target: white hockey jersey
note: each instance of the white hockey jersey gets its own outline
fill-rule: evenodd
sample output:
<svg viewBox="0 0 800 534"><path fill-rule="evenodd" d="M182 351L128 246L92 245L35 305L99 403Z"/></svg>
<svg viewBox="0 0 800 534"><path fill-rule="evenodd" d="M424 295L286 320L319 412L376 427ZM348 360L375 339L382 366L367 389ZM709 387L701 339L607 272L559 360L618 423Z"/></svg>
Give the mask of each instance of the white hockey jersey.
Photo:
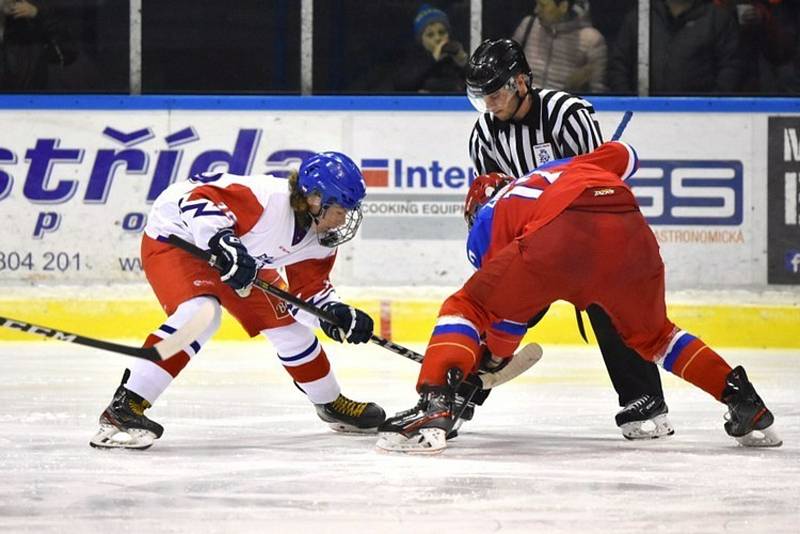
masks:
<svg viewBox="0 0 800 534"><path fill-rule="evenodd" d="M154 202L144 232L151 238L163 241L172 233L207 250L209 240L222 228L231 228L261 268L277 269L284 267L290 291L317 306L338 299L328 278L335 260L336 248L325 247L318 242L315 225L305 230L297 225L294 211L290 205L289 180L269 175L242 176L225 173L201 173L186 181L175 183L163 191ZM313 316L290 306L290 310L298 321L314 327L319 323Z"/></svg>

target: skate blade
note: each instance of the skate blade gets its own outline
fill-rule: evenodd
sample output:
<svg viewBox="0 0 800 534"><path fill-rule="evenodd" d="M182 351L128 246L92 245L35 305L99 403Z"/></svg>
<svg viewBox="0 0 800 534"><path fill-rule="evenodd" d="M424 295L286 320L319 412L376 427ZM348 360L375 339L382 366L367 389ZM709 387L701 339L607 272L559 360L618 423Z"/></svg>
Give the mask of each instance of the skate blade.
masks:
<svg viewBox="0 0 800 534"><path fill-rule="evenodd" d="M357 434L377 434L377 426L368 428L361 428L343 423L337 422L332 422L327 425L333 430L340 433Z"/></svg>
<svg viewBox="0 0 800 534"><path fill-rule="evenodd" d="M771 425L763 430L754 430L743 436L735 437L736 441L742 446L747 447L779 447L783 444L781 439L773 427L775 425Z"/></svg>
<svg viewBox="0 0 800 534"><path fill-rule="evenodd" d="M629 440L646 440L663 438L674 435L675 431L670 422L666 414L661 414L649 420L626 423L620 426L623 436Z"/></svg>
<svg viewBox="0 0 800 534"><path fill-rule="evenodd" d="M143 450L147 449L152 446L155 439L157 439L154 433L143 429L129 429L124 431L110 425L101 425L100 431L89 441L91 447L103 449L120 449Z"/></svg>
<svg viewBox="0 0 800 534"><path fill-rule="evenodd" d="M400 433L391 432L379 433L379 438L376 444L378 450L383 452L432 455L442 453L446 447L446 431L436 428L424 428L408 437Z"/></svg>

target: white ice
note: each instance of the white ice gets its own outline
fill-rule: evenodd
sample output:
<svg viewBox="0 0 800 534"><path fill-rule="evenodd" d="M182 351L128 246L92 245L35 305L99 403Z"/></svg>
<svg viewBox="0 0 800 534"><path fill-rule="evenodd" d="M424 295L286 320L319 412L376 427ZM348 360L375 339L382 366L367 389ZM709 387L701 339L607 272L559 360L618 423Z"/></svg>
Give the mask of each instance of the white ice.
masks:
<svg viewBox="0 0 800 534"><path fill-rule="evenodd" d="M525 376L496 390L441 456L412 457L378 453L374 448L375 437L334 434L319 420L303 395L295 389L265 342L210 342L148 413L167 428L163 437L149 451L99 451L87 446L100 412L109 401L128 358L64 343L0 343L0 532L232 532L495 532L800 532L800 351L722 350L729 363L743 365L775 416L785 445L777 449L746 449L738 446L722 429L724 407L706 394L662 372L675 436L666 440L627 442L612 423L617 401L596 348L547 346L542 361ZM413 389L418 365L375 346L346 347L326 344L346 396L379 402L390 413L411 407L418 400Z"/></svg>

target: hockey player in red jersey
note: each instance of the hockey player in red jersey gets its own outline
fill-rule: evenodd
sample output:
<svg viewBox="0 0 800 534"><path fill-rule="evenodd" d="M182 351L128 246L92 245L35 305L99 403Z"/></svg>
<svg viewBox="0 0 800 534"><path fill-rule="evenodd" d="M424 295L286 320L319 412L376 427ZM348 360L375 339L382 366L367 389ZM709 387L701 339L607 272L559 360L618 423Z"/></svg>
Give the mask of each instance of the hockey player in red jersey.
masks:
<svg viewBox="0 0 800 534"><path fill-rule="evenodd" d="M727 404L726 432L745 446L778 446L782 443L773 427L774 418L754 389L741 365L733 369L700 339L674 325L666 316L664 267L655 238L640 211L632 191L624 182L637 168L636 152L624 142L609 142L588 154L549 163L528 175L511 181L478 211L468 238L468 256L478 270L463 287L444 302L426 352L417 384L420 400L415 407L386 420L379 428L379 449L404 452L439 452L446 447L445 437L454 423L454 391L460 380L480 366L480 340L483 335L493 356L511 357L526 331L528 318L557 300L567 300L582 310L594 302L606 310L628 347Z"/></svg>
<svg viewBox="0 0 800 534"><path fill-rule="evenodd" d="M340 301L329 279L339 245L354 237L362 220L361 203L366 191L362 173L348 156L335 152L324 152L306 159L288 179L268 175L240 176L223 173L203 173L168 187L154 202L142 240L141 253L145 275L169 318L145 340L150 347L203 312L211 318L201 336L176 355L158 363L138 359L126 372L109 406L100 416L100 429L89 443L96 447L148 448L162 434L164 428L144 414L220 326L221 306L227 309L253 338L260 333L269 339L286 371L315 406L318 416L337 431L374 432L386 415L377 404L352 401L342 394L325 352L313 331L318 325L326 335L339 342L364 343L370 339L374 325L369 315ZM345 328L336 327L263 292L250 290L257 276L274 285L288 287L276 270L284 267L289 291L335 316ZM222 267L219 273L203 261L164 242L173 234L216 254Z"/></svg>

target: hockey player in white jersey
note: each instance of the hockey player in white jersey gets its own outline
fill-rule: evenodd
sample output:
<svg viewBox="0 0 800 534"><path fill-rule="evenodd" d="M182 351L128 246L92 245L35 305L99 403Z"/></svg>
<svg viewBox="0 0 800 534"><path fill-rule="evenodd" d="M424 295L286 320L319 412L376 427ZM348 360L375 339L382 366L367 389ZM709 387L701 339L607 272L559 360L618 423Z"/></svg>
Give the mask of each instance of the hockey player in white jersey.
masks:
<svg viewBox="0 0 800 534"><path fill-rule="evenodd" d="M168 317L164 324L148 336L144 346L152 346L202 312L212 318L200 336L176 355L158 363L138 359L125 374L109 405L100 417L100 429L89 443L96 448L147 448L163 434L163 427L143 414L211 337L220 325L221 307L225 307L252 337L263 333L276 349L279 360L316 409L318 416L337 431L374 432L385 417L384 410L374 403L353 401L342 395L334 373L313 329L319 326L327 336L339 342L364 343L371 338L374 321L365 313L340 301L329 279L339 245L354 237L362 220L361 202L367 192L361 172L348 156L335 152L324 152L308 158L288 180L270 175L240 176L224 173L203 173L168 187L154 202L142 240L141 253L145 275ZM259 290L251 291L256 276L274 285L279 285L335 316L345 328L336 327ZM220 273L210 267L207 263L164 242L173 234L212 252L218 259ZM275 271L284 267L287 282Z"/></svg>

